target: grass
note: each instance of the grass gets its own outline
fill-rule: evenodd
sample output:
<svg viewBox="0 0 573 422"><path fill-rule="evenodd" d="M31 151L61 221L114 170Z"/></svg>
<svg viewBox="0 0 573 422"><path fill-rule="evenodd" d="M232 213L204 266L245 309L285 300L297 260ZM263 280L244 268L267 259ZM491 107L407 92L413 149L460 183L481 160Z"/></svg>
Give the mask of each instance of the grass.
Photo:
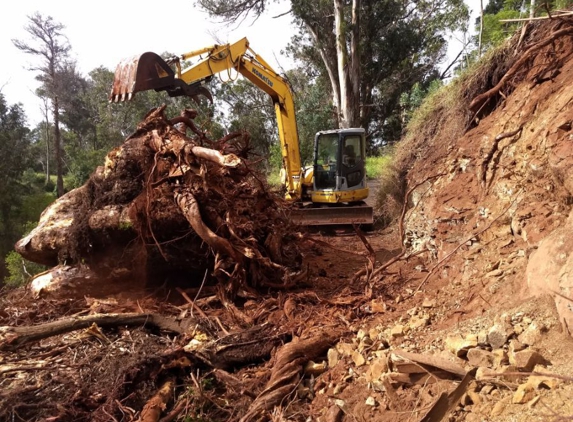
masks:
<svg viewBox="0 0 573 422"><path fill-rule="evenodd" d="M380 179L389 168L392 161L392 154L388 153L380 156L367 157L365 165L366 174L369 179Z"/></svg>

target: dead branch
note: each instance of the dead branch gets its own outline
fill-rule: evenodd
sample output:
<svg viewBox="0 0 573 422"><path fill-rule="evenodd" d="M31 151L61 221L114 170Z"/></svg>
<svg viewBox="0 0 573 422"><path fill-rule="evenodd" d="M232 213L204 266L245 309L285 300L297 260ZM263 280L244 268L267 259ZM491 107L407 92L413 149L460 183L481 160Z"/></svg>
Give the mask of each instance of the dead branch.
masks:
<svg viewBox="0 0 573 422"><path fill-rule="evenodd" d="M509 79L516 74L519 69L532 57L534 53L552 42L556 39L560 37L573 34L573 28L569 27L554 32L548 37L532 46L522 54L521 58L515 62L512 66L495 86L486 92L479 95L472 100L469 107L472 112L477 111L487 101L495 96Z"/></svg>
<svg viewBox="0 0 573 422"><path fill-rule="evenodd" d="M162 412L164 410L171 399L175 383L175 379L173 378L166 381L157 392L145 405L137 422L158 422Z"/></svg>
<svg viewBox="0 0 573 422"><path fill-rule="evenodd" d="M544 20L558 18L568 16L572 16L573 12L569 11L570 12L565 12L557 14L550 14L547 16L528 18L504 19L498 21L502 23L525 22Z"/></svg>
<svg viewBox="0 0 573 422"><path fill-rule="evenodd" d="M194 155L199 158L205 159L225 167L231 167L233 168L239 166L242 162L240 158L234 154L231 153L223 155L221 152L212 149L199 146L195 146L190 149Z"/></svg>
<svg viewBox="0 0 573 422"><path fill-rule="evenodd" d="M54 336L89 327L93 324L103 327L125 326L123 325L155 326L163 330L180 334L185 333L185 328L175 321L157 314L143 313L126 313L124 314L97 314L85 316L78 316L70 318L33 326L8 326L0 327L0 350L15 350L24 345Z"/></svg>

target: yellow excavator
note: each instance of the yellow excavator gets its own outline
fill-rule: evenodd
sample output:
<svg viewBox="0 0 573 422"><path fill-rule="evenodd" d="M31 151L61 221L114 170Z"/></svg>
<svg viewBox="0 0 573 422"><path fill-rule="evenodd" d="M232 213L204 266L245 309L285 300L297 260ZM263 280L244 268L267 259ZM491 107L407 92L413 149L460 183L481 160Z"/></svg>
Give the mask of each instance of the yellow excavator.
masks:
<svg viewBox="0 0 573 422"><path fill-rule="evenodd" d="M302 167L299 146L299 142L292 91L287 80L275 72L270 65L251 49L248 39L244 38L232 44L214 45L165 60L158 55L150 52L123 61L117 66L109 101L117 102L130 100L135 93L146 90L165 91L171 96L189 96L195 98L202 94L212 101L212 96L205 86L218 73L234 70L265 92L272 98L275 107L283 164L281 179L286 189L286 198L300 206L293 208L291 215L293 221L305 225L361 224L370 226L373 222L373 210L363 202L368 196L365 168L365 131L361 128L338 129L317 132L314 142L314 157L312 166ZM196 59L196 63L183 67L182 62Z"/></svg>

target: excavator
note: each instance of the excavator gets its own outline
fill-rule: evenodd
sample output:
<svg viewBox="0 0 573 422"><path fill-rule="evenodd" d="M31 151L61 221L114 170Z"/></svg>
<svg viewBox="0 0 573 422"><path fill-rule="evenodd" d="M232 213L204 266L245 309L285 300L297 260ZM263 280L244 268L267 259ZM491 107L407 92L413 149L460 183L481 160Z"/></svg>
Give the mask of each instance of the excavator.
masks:
<svg viewBox="0 0 573 422"><path fill-rule="evenodd" d="M315 135L313 165L302 167L292 88L287 80L274 71L270 65L250 48L248 40L244 38L232 44L214 45L190 52L165 60L155 53L149 52L122 61L117 66L109 99L114 102L131 100L136 93L147 90L166 91L169 96L188 96L196 99L200 96L205 96L212 102L212 97L205 85L216 75L225 72L236 71L270 96L274 104L278 127L283 165L281 179L286 191L286 199L295 203L290 216L295 223L311 226L350 224L369 226L373 223L373 209L364 202L368 195L365 168L365 130L361 128L338 129L321 131ZM190 61L194 64L186 65Z"/></svg>

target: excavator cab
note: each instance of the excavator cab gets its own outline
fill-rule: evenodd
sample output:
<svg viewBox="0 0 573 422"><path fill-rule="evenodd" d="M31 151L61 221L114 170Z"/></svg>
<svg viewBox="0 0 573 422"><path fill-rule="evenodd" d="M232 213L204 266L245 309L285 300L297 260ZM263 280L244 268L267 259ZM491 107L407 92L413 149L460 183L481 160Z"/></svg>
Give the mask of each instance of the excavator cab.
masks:
<svg viewBox="0 0 573 422"><path fill-rule="evenodd" d="M314 148L313 179L312 189L310 193L311 204L291 213L291 218L302 225L319 226L358 224L365 228L369 228L373 223L373 209L363 201L368 197L369 191L366 181L365 164L365 130L361 128L353 128L324 131L318 132L315 137Z"/></svg>
<svg viewBox="0 0 573 422"><path fill-rule="evenodd" d="M365 130L361 128L352 128L336 130L323 131L316 133L314 148L314 184L311 196L312 202L329 204L338 203L353 203L362 201L368 197L368 189L366 184L365 163Z"/></svg>

